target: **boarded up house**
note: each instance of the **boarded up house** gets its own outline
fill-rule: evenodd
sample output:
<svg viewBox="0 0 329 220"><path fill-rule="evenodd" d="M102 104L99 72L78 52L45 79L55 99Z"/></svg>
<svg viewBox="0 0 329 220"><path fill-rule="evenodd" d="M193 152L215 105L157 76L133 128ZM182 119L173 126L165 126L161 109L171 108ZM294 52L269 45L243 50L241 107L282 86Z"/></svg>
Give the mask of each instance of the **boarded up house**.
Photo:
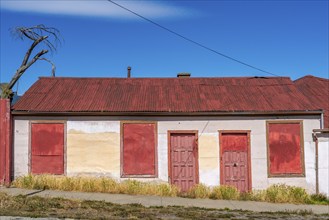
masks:
<svg viewBox="0 0 329 220"><path fill-rule="evenodd" d="M211 186L222 184L233 185L243 191L266 188L272 184L282 183L304 187L310 192L314 192L316 187L315 152L315 143L312 136L314 129L321 129L323 111L318 106L314 106L289 78L283 77L261 78L254 77L224 78L40 78L12 108L13 120L13 178L31 173L35 174L48 173L71 176L80 175L106 176L120 180L131 178L143 181L170 182L185 190L198 183L202 183ZM324 156L321 163L328 163L328 150Z"/></svg>

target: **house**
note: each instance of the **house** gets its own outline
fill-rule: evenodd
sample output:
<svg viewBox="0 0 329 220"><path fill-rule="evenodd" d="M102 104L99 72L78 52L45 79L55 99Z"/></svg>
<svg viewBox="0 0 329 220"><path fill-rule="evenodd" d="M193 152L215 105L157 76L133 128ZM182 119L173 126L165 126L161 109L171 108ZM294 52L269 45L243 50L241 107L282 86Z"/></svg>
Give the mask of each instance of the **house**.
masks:
<svg viewBox="0 0 329 220"><path fill-rule="evenodd" d="M316 185L320 185L321 192L327 193L328 182L320 181L316 178L316 143L313 137L313 129L320 129L323 122L323 108L314 105L289 77L268 77L194 78L183 75L186 77L168 78L86 78L42 77L30 88L12 108L13 127L12 162L12 172L13 178L31 173L35 174L46 173L73 176L82 175L105 176L119 180L132 179L143 181L168 182L186 190L198 183L213 186L221 184L235 185L241 192L253 189L264 189L273 184L282 183L304 187L311 193L316 192ZM324 150L318 160L318 164L328 164L328 150ZM321 170L321 178L328 178L328 167Z"/></svg>
<svg viewBox="0 0 329 220"><path fill-rule="evenodd" d="M328 158L329 142L329 79L327 79L311 76L313 75L307 75L295 81L295 84L299 90L305 95L312 104L316 107L324 110L323 119L323 124L320 129L313 129L313 137L316 145L315 150L316 158L320 158L315 162L316 178L318 180L316 186L316 192L321 192L329 195L329 185L328 170L329 162Z"/></svg>

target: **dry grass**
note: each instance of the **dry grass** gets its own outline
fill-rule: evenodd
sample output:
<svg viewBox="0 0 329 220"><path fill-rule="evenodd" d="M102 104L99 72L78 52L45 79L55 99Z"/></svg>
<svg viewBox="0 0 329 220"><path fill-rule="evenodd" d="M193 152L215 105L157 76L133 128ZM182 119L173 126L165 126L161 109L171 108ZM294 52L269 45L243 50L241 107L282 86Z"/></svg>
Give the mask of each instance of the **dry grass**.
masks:
<svg viewBox="0 0 329 220"><path fill-rule="evenodd" d="M311 203L311 200L310 195L307 194L306 190L300 187L286 186L288 185L281 184L277 184L279 185L274 185L265 190L265 200L269 202L280 203L298 203L296 204L303 203Z"/></svg>
<svg viewBox="0 0 329 220"><path fill-rule="evenodd" d="M233 200L239 200L240 196L240 194L236 187L223 185L221 186L217 186L213 188L211 193L210 196L211 199L216 199Z"/></svg>
<svg viewBox="0 0 329 220"><path fill-rule="evenodd" d="M71 177L47 175L28 175L16 179L12 184L12 186L20 188L37 189L46 189L70 191L97 192L119 194L144 195L169 196L172 197L205 198L231 200L238 200L261 201L276 203L314 204L329 205L329 199L324 195L310 195L301 187L288 186L284 184L277 184L271 186L265 190L256 190L249 192L240 193L235 187L222 185L211 188L202 184L196 185L187 192L182 193L176 186L164 183L160 184L158 183L142 182L134 180L127 180L119 182L109 178L85 177Z"/></svg>
<svg viewBox="0 0 329 220"><path fill-rule="evenodd" d="M184 194L182 194L182 196L190 198L209 198L211 191L210 187L208 187L203 184L197 184L189 190L189 191Z"/></svg>
<svg viewBox="0 0 329 220"><path fill-rule="evenodd" d="M118 182L112 179L103 177L102 178L92 177L70 177L47 175L28 175L21 177L17 178L12 184L12 186L20 188L35 189L47 189L69 191L96 192L119 194L145 195L168 196L172 197L177 195L179 191L177 187L168 184L150 183L141 182L134 180L127 180L122 182Z"/></svg>

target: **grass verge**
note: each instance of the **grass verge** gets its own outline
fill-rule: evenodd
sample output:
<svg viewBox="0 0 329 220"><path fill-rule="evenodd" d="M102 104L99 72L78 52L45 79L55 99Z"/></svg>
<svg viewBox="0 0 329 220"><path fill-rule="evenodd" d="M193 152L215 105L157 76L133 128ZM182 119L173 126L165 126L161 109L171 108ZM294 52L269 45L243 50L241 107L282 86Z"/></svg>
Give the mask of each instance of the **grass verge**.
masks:
<svg viewBox="0 0 329 220"><path fill-rule="evenodd" d="M276 212L278 213L266 212L262 213L238 210L220 209L208 209L193 207L170 206L166 207L159 206L155 207L145 207L138 204L122 205L109 203L102 201L85 201L71 200L59 198L46 198L35 196L9 196L3 193L0 193L0 216L15 216L38 217L66 218L79 219L202 219L206 220L211 219L270 219L300 219L306 216L310 219L328 219L329 215L316 215L310 211L304 210L292 212Z"/></svg>
<svg viewBox="0 0 329 220"><path fill-rule="evenodd" d="M127 180L122 182L118 182L109 178L83 177L71 177L47 175L28 175L26 176L17 178L12 184L13 187L32 189L47 189L69 191L94 192L140 195L150 195L176 197L201 198L232 200L238 200L261 201L276 203L312 204L329 205L329 198L322 194L317 194L309 195L306 190L300 187L290 186L283 184L277 184L271 186L265 190L257 190L249 192L244 192L240 193L235 187L222 185L211 188L202 184L196 185L187 192L180 192L176 186L164 183L160 184L159 183L141 182L134 180Z"/></svg>

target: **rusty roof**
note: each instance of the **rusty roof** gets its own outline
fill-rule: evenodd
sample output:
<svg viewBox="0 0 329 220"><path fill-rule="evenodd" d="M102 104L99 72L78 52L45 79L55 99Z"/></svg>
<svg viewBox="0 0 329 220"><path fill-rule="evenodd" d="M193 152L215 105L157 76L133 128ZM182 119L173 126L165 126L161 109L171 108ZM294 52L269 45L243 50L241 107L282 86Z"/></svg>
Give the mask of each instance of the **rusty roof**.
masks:
<svg viewBox="0 0 329 220"><path fill-rule="evenodd" d="M307 97L310 103L316 108L324 110L324 126L325 128L329 128L329 79L327 79L316 77L309 75L308 75L296 80L295 79L295 84L300 91Z"/></svg>
<svg viewBox="0 0 329 220"><path fill-rule="evenodd" d="M203 112L257 112L302 111L318 110L305 97L288 77L271 77L267 78L257 77L203 78L77 78L55 77L42 77L35 83L30 88L13 107L13 111L40 112L156 112L184 113Z"/></svg>

